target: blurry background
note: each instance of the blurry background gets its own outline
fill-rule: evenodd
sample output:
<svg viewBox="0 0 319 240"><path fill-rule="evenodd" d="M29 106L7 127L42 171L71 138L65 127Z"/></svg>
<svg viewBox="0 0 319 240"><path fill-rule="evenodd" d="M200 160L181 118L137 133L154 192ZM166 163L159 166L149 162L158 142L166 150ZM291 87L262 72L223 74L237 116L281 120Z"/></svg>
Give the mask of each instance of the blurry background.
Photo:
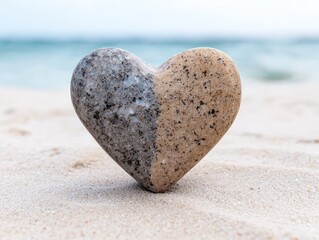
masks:
<svg viewBox="0 0 319 240"><path fill-rule="evenodd" d="M202 0L163 0L159 1L141 0L136 1L124 0L58 0L52 1L30 0L0 0L0 86L53 89L68 87L74 67L80 59L94 49L104 47L120 47L132 52L153 65L159 65L171 56L185 49L202 46L218 48L226 52L236 61L244 84L262 82L304 82L315 81L319 79L317 68L319 64L319 2L315 0L270 0L266 1L242 0L226 0L222 1Z"/></svg>

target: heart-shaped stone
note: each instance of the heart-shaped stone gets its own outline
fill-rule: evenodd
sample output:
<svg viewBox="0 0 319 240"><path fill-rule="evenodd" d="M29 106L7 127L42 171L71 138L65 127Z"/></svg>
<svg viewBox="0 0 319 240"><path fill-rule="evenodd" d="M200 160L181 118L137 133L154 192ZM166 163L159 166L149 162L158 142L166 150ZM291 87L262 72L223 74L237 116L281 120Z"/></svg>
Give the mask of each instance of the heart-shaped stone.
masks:
<svg viewBox="0 0 319 240"><path fill-rule="evenodd" d="M178 54L157 68L148 65L132 54L124 50L113 48L97 49L82 59L74 70L71 85L71 94L74 107L81 121L104 150L127 172L147 189L153 192L163 192L182 177L212 149L230 127L236 116L240 105L241 93L241 86L239 74L233 61L223 52L210 48L201 48L191 49Z"/></svg>

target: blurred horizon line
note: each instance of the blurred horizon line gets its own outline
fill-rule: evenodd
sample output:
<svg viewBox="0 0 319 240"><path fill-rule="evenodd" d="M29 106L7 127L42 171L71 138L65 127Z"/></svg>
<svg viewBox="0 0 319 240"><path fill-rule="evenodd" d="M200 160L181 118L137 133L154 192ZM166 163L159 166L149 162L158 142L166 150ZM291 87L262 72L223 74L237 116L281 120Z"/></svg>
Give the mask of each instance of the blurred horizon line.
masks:
<svg viewBox="0 0 319 240"><path fill-rule="evenodd" d="M105 43L129 43L133 42L140 43L165 43L169 44L176 43L194 43L192 42L201 43L238 43L242 42L245 43L254 42L258 43L267 42L278 42L301 43L309 43L313 42L315 43L319 42L319 36L307 37L309 36L303 37L241 37L235 36L197 37L161 37L163 38L155 37L146 37L134 36L132 37L68 37L64 38L54 37L0 37L0 42L3 43L40 43L38 44L45 43Z"/></svg>

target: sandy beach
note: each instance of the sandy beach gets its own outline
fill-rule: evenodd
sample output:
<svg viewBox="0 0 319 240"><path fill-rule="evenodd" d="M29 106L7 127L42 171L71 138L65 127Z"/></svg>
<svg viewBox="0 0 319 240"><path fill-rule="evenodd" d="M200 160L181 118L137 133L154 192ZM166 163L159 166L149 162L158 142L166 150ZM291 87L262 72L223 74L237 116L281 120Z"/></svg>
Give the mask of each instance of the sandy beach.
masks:
<svg viewBox="0 0 319 240"><path fill-rule="evenodd" d="M75 238L94 239L319 239L319 111L318 84L296 83L294 84L257 84L244 86L242 105L237 119L226 135L209 154L169 191L163 194L154 194L144 190L105 153L89 134L78 119L73 109L68 91L59 91L0 89L0 239L70 239Z"/></svg>

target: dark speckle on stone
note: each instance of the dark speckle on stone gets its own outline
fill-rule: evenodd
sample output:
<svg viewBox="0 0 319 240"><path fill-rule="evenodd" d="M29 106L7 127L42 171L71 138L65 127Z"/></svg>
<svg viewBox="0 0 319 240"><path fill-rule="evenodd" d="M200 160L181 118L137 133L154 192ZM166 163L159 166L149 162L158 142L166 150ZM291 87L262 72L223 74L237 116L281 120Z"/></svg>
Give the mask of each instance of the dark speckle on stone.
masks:
<svg viewBox="0 0 319 240"><path fill-rule="evenodd" d="M82 73L83 78L84 77L85 77L86 72L84 70Z"/></svg>
<svg viewBox="0 0 319 240"><path fill-rule="evenodd" d="M208 113L209 114L215 114L215 109L211 109Z"/></svg>
<svg viewBox="0 0 319 240"><path fill-rule="evenodd" d="M189 78L189 69L186 68L185 70L187 75L187 78Z"/></svg>
<svg viewBox="0 0 319 240"><path fill-rule="evenodd" d="M98 121L100 118L100 116L98 111L95 111L94 116L93 114L93 118L97 119Z"/></svg>
<svg viewBox="0 0 319 240"><path fill-rule="evenodd" d="M115 105L112 104L107 104L105 105L106 109L109 109L113 106Z"/></svg>

